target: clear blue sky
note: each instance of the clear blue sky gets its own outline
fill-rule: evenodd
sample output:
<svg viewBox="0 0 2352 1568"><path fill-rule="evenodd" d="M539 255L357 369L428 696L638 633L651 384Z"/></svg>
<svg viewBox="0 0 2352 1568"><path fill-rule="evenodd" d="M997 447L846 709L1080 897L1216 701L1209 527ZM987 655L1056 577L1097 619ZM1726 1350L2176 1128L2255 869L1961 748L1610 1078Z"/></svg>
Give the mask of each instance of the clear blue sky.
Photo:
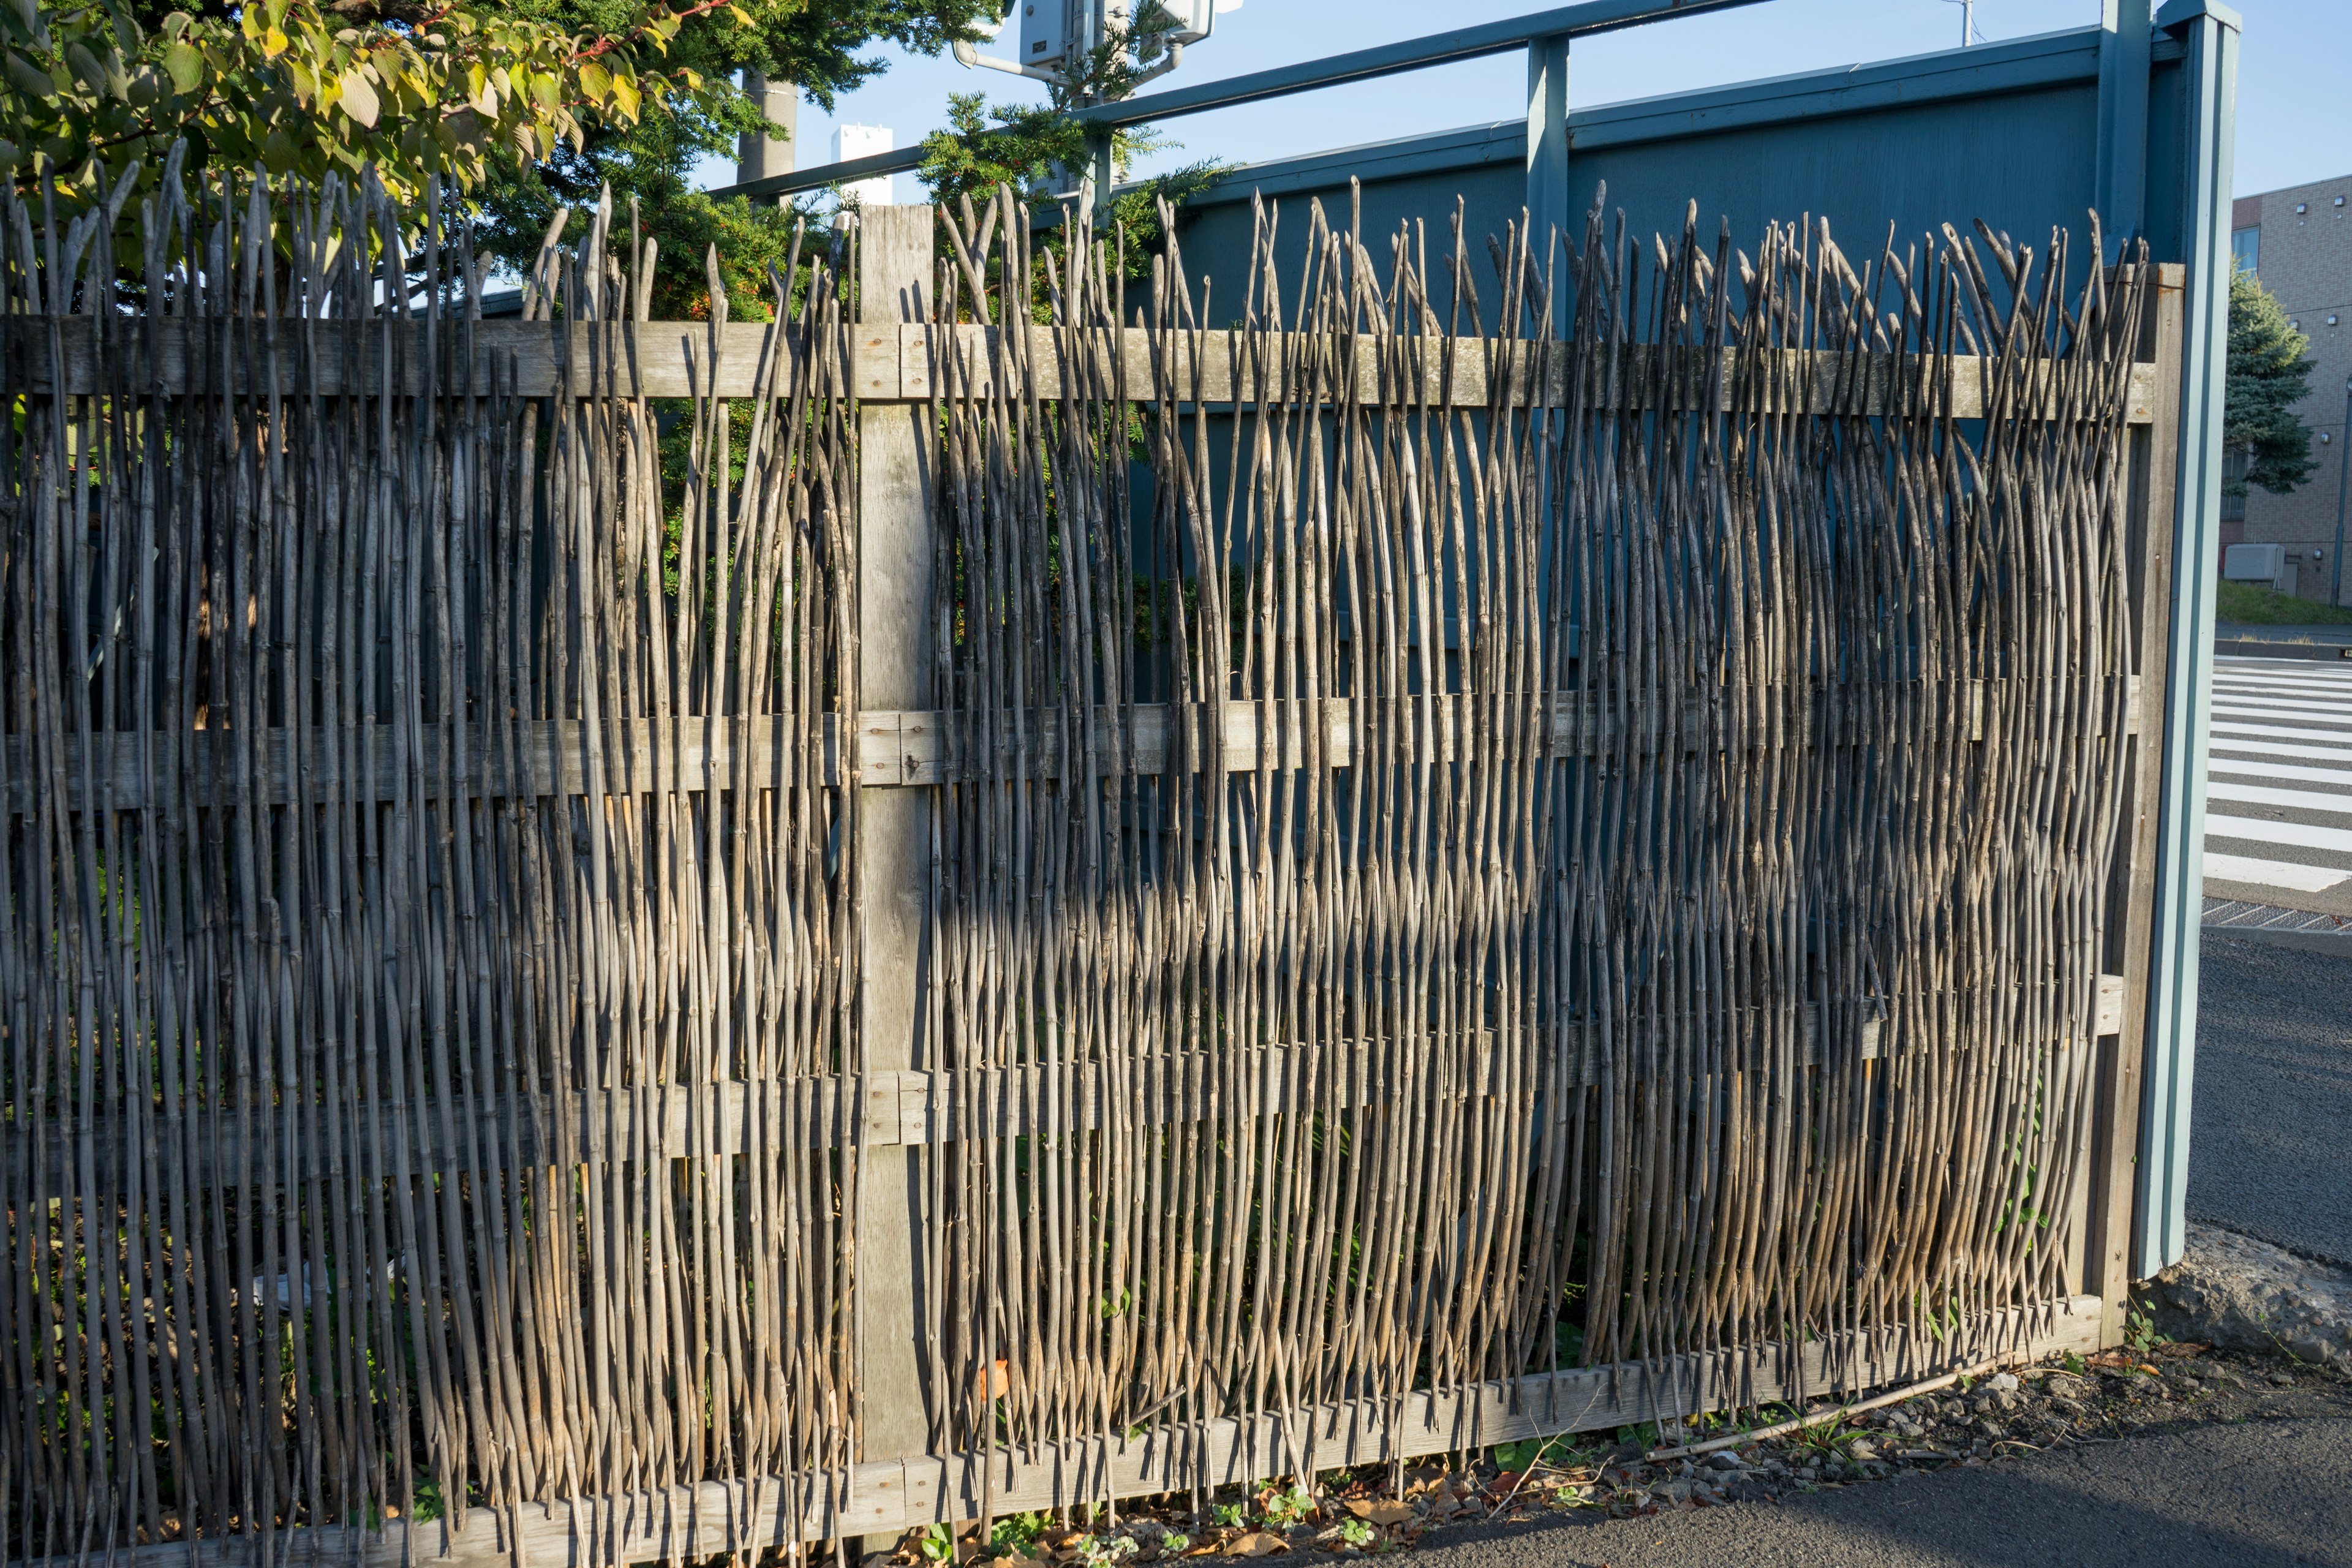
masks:
<svg viewBox="0 0 2352 1568"><path fill-rule="evenodd" d="M1579 43L1570 78L1575 102L1609 101L1950 47L1958 42L1961 9L1950 0L1769 0L1751 7L1637 28ZM2236 189L2242 195L2352 173L2352 0L2236 0L2247 21L2241 71ZM1513 54L1171 121L1166 130L1183 145L1146 163L1145 172L1205 157L1234 162L1258 161L1505 118L1524 111L1524 59ZM1176 86L1544 9L1543 0L1244 0L1162 85ZM834 119L890 126L903 147L940 124L948 93L982 89L993 99L1042 100L1043 85L886 48L889 70L840 101L835 117L803 105L800 121L801 163L829 162ZM1978 0L1978 33L1993 40L2097 22L2098 0ZM708 184L726 184L733 168L714 159L700 171ZM919 184L899 175L897 198L915 200Z"/></svg>

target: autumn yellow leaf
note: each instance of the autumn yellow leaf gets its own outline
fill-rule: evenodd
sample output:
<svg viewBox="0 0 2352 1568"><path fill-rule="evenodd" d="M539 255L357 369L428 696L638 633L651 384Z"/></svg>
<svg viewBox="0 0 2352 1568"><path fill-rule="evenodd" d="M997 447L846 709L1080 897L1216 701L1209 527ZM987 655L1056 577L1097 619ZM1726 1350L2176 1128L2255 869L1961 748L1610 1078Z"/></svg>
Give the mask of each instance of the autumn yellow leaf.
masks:
<svg viewBox="0 0 2352 1568"><path fill-rule="evenodd" d="M362 71L355 69L343 74L339 83L341 95L341 105L345 114L363 127L374 128L380 116L381 107L375 89Z"/></svg>

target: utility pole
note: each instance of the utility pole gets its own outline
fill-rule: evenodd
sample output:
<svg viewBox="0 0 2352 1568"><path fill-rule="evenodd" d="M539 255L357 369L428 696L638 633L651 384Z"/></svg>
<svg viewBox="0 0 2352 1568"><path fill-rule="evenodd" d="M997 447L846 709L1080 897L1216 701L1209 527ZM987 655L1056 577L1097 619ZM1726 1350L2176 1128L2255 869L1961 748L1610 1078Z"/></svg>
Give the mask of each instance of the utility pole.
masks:
<svg viewBox="0 0 2352 1568"><path fill-rule="evenodd" d="M792 83L771 82L760 72L746 70L742 76L741 91L760 108L766 121L782 127L785 134L782 139L761 131L740 133L737 179L739 184L791 173L794 167L795 152L793 142L797 127L797 90Z"/></svg>
<svg viewBox="0 0 2352 1568"><path fill-rule="evenodd" d="M2347 377L2346 386L2346 420L2338 434L2339 456L2339 484L2329 601L2331 607L2342 608L2343 586L2343 554L2345 551L2347 479L2352 479L2352 377Z"/></svg>

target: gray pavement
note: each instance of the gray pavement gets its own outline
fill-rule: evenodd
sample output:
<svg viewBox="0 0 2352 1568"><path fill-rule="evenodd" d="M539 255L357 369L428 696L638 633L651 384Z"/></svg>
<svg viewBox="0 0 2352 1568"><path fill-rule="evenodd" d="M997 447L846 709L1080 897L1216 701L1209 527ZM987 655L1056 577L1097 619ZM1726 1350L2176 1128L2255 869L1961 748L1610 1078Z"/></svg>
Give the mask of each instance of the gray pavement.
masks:
<svg viewBox="0 0 2352 1568"><path fill-rule="evenodd" d="M2337 1414L2196 1427L2040 1454L2011 1465L1950 1469L1799 1498L1780 1504L1749 1504L1662 1517L1493 1529L1419 1549L1415 1568L1660 1568L1664 1565L1735 1564L1773 1568L2252 1568L2352 1566L2352 1416Z"/></svg>
<svg viewBox="0 0 2352 1568"><path fill-rule="evenodd" d="M2303 1254L2352 1266L2352 959L2228 937L2210 928L2202 935L2198 1055L2194 1094L2188 1210L2191 1217L2252 1236Z"/></svg>

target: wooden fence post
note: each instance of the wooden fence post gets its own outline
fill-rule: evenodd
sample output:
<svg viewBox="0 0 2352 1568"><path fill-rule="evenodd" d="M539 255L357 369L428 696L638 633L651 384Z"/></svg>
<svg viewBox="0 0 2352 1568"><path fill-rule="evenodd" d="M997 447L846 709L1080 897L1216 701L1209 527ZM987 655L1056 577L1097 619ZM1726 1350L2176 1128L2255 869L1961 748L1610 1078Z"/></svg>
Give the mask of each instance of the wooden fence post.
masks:
<svg viewBox="0 0 2352 1568"><path fill-rule="evenodd" d="M935 455L924 402L899 402L898 324L924 320L932 268L934 214L931 206L868 206L859 217L859 321L854 372L861 397L859 434L859 683L861 710L880 713L931 708L933 539L930 509ZM932 791L889 786L902 776L898 736L866 733L862 722L856 754L866 782L858 805L858 866L863 909L859 1015L865 1045L868 1125L897 1122L898 1075L919 1061L929 887ZM860 1173L856 1229L859 1356L862 1387L861 1461L904 1458L925 1452L929 1436L918 1342L929 1282L921 1279L919 1150L894 1146L872 1150Z"/></svg>
<svg viewBox="0 0 2352 1568"><path fill-rule="evenodd" d="M2159 263L2138 357L2156 363L2154 417L2131 442L2126 553L2137 679L2137 719L2125 771L2123 847L2110 879L2105 971L2124 974L2125 991L2120 1034L2101 1038L2090 1176L2085 1289L2102 1300L2100 1345L2107 1348L2122 1342L2131 1282L2143 1095L2142 1067L2148 1017L2148 966L2162 773L2164 705L2173 606L2173 500L2178 454L2185 268Z"/></svg>

